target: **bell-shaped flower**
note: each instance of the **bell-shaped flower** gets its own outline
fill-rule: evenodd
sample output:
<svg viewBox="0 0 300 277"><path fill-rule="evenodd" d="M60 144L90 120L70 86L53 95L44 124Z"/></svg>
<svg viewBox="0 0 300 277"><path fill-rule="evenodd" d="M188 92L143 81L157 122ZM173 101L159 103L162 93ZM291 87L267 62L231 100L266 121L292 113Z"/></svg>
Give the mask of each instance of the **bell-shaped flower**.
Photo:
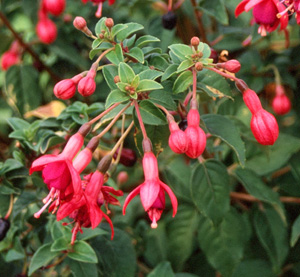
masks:
<svg viewBox="0 0 300 277"><path fill-rule="evenodd" d="M123 213L125 216L126 208L129 203L136 195L140 194L142 204L145 210L148 214L152 222L151 227L156 229L157 225L157 221L159 220L163 210L165 207L165 192L167 192L170 198L173 209L173 217L176 216L178 203L176 197L170 188L159 179L159 176L157 160L154 154L150 151L151 152L145 152L143 159L143 167L145 178L145 182L140 185L131 192L127 197L124 203L123 209Z"/></svg>
<svg viewBox="0 0 300 277"><path fill-rule="evenodd" d="M187 140L185 132L181 130L180 129L178 125L175 121L173 117L169 117L168 121L169 121L170 136L169 137L169 145L173 152L178 153L178 154L185 153L187 149Z"/></svg>
<svg viewBox="0 0 300 277"><path fill-rule="evenodd" d="M200 117L197 107L196 109L196 104L193 104L193 106L188 113L187 120L188 126L185 131L186 136L187 140L187 146L186 155L193 159L198 157L202 154L205 149L206 145L206 137L205 132L201 129L199 125L200 121Z"/></svg>

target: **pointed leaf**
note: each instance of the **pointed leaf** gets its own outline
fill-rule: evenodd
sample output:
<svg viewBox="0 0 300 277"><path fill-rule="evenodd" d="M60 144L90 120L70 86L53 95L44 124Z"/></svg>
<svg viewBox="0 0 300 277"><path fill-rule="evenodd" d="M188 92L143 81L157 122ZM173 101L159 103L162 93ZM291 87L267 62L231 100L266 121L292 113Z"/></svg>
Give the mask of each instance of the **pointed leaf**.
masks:
<svg viewBox="0 0 300 277"><path fill-rule="evenodd" d="M163 125L167 123L166 118L162 111L155 106L152 102L148 100L144 100L139 103L140 112L143 120L143 121L145 124L154 125Z"/></svg>
<svg viewBox="0 0 300 277"><path fill-rule="evenodd" d="M161 81L164 81L176 74L178 66L177 64L173 64L169 65L167 69L164 72L162 76Z"/></svg>
<svg viewBox="0 0 300 277"><path fill-rule="evenodd" d="M114 79L118 74L118 67L117 67L114 65L107 65L103 67L102 71L106 82L111 90L117 89L117 86L115 82L114 83Z"/></svg>
<svg viewBox="0 0 300 277"><path fill-rule="evenodd" d="M145 79L140 81L138 86L136 90L137 92L148 91L160 89L164 88L163 87L162 85L155 81L151 80L150 80Z"/></svg>
<svg viewBox="0 0 300 277"><path fill-rule="evenodd" d="M153 36L149 35L145 35L140 37L136 40L135 45L135 46L141 48L145 46L145 45L150 43L153 42L157 42L161 41L157 38Z"/></svg>
<svg viewBox="0 0 300 277"><path fill-rule="evenodd" d="M127 27L127 28L119 32L116 37L119 41L123 41L124 39L128 37L135 32L136 32L140 30L144 29L143 25L136 23L126 23Z"/></svg>
<svg viewBox="0 0 300 277"><path fill-rule="evenodd" d="M184 71L178 76L174 83L173 87L173 91L174 93L178 93L183 92L188 89L188 88L193 82L193 75L191 71Z"/></svg>
<svg viewBox="0 0 300 277"><path fill-rule="evenodd" d="M111 62L116 65L120 65L118 64L124 61L124 59L123 52L121 47L120 44L116 44L115 47L115 49L106 54L106 56L105 57Z"/></svg>
<svg viewBox="0 0 300 277"><path fill-rule="evenodd" d="M112 105L116 103L123 102L124 102L130 99L130 97L125 93L117 89L112 91L111 91L106 100L105 107L106 109L110 107Z"/></svg>
<svg viewBox="0 0 300 277"><path fill-rule="evenodd" d="M131 49L130 50L127 54L126 52L126 56L128 56L132 58L141 63L144 63L144 55L143 51L139 48L137 47L135 47Z"/></svg>
<svg viewBox="0 0 300 277"><path fill-rule="evenodd" d="M98 261L96 254L92 247L87 243L83 241L76 241L73 248L73 252L69 252L68 255L68 257L74 260L76 260L80 262L93 263L97 263Z"/></svg>
<svg viewBox="0 0 300 277"><path fill-rule="evenodd" d="M133 70L130 66L123 62L119 64L118 71L121 82L129 84L131 84L135 76L135 74Z"/></svg>
<svg viewBox="0 0 300 277"><path fill-rule="evenodd" d="M147 276L148 277L155 277L159 276L170 277L175 277L175 275L170 264L170 262L164 261L166 262L162 262L155 267Z"/></svg>
<svg viewBox="0 0 300 277"><path fill-rule="evenodd" d="M192 60L188 59L186 60L185 60L181 63L177 69L177 73L179 73L183 71L188 69L189 68L194 65L194 62Z"/></svg>
<svg viewBox="0 0 300 277"><path fill-rule="evenodd" d="M169 49L181 60L186 60L186 57L184 56L190 55L194 54L193 53L192 49L188 45L182 44L173 44L169 46Z"/></svg>

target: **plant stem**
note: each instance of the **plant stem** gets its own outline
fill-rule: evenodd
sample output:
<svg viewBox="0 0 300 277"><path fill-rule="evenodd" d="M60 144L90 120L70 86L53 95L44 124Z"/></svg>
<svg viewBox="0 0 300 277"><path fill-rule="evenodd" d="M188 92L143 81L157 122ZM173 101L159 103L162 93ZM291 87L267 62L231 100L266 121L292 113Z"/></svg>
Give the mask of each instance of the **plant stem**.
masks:
<svg viewBox="0 0 300 277"><path fill-rule="evenodd" d="M169 115L170 113L166 108L161 105L155 103L155 104L159 109L163 110L166 115Z"/></svg>
<svg viewBox="0 0 300 277"><path fill-rule="evenodd" d="M123 147L124 141L121 142L123 143L121 143L117 157L114 163L117 164L118 164L120 160ZM124 134L125 124L125 114L123 114L122 119L122 123L121 132L122 136Z"/></svg>
<svg viewBox="0 0 300 277"><path fill-rule="evenodd" d="M101 54L97 59L95 63L97 63L97 65L100 61L106 54L115 49L115 47L111 47L113 48L110 48L101 53Z"/></svg>
<svg viewBox="0 0 300 277"><path fill-rule="evenodd" d="M132 121L128 128L126 130L120 138L113 148L110 152L110 154L112 157L118 148L119 148L120 144L122 144L124 140L134 125L134 122Z"/></svg>
<svg viewBox="0 0 300 277"><path fill-rule="evenodd" d="M172 6L173 2L172 0L168 0L168 11L171 11L172 10Z"/></svg>
<svg viewBox="0 0 300 277"><path fill-rule="evenodd" d="M135 100L133 101L135 108L138 119L141 129L143 136L144 139L147 139L148 138L144 124L140 113L138 102Z"/></svg>
<svg viewBox="0 0 300 277"><path fill-rule="evenodd" d="M103 131L96 136L94 137L97 137L99 139L111 128L123 113L131 104L130 102L129 104L124 107L114 118L106 127Z"/></svg>
<svg viewBox="0 0 300 277"><path fill-rule="evenodd" d="M232 75L226 73L214 68L206 67L205 68L207 69L215 72L224 77L229 79L233 79L235 81L241 80L240 79Z"/></svg>
<svg viewBox="0 0 300 277"><path fill-rule="evenodd" d="M7 220L9 217L11 213L12 212L14 199L13 194L11 194L10 197L10 201L9 208L4 218L5 219Z"/></svg>
<svg viewBox="0 0 300 277"><path fill-rule="evenodd" d="M105 115L115 108L121 103L119 102L120 103L116 103L114 104L103 112L88 122L91 124L93 124L100 119Z"/></svg>
<svg viewBox="0 0 300 277"><path fill-rule="evenodd" d="M49 73L49 74L54 81L57 82L61 80L61 78L57 75L45 64L43 62L39 57L28 44L24 42L21 36L16 32L12 26L9 21L4 14L0 10L0 17L6 27L10 30L13 35L18 41L23 48L38 62L41 67L42 68Z"/></svg>
<svg viewBox="0 0 300 277"><path fill-rule="evenodd" d="M202 22L201 16L197 8L198 8L197 5L196 0L191 0L191 3L193 7L195 16L197 21L199 31L200 31L201 40L206 43L209 44L209 43L207 39L205 29Z"/></svg>
<svg viewBox="0 0 300 277"><path fill-rule="evenodd" d="M192 69L193 77L193 99L196 100L196 96L197 84L197 73L195 69Z"/></svg>

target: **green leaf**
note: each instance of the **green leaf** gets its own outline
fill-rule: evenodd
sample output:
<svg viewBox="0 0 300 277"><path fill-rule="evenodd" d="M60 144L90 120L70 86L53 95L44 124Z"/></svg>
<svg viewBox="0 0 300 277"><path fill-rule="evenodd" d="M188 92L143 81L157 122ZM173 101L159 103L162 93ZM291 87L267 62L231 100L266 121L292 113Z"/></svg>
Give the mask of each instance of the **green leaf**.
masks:
<svg viewBox="0 0 300 277"><path fill-rule="evenodd" d="M64 237L61 237L56 240L52 243L50 251L51 250L53 252L59 251L63 251L69 249L71 245L70 244L70 239L72 238L68 237L62 236Z"/></svg>
<svg viewBox="0 0 300 277"><path fill-rule="evenodd" d="M66 264L69 266L72 273L74 277L98 277L97 267L96 264L86 263L80 262L70 259L66 259Z"/></svg>
<svg viewBox="0 0 300 277"><path fill-rule="evenodd" d="M175 277L175 275L170 264L170 262L164 261L166 262L162 262L155 267L147 276L148 277L155 277L159 276L168 277Z"/></svg>
<svg viewBox="0 0 300 277"><path fill-rule="evenodd" d="M233 122L228 118L224 116L216 114L206 114L200 117L204 122L206 127L210 133L214 136L218 137L230 146L235 153L238 159L241 166L244 166L246 161L245 156L245 147L244 143L241 138L238 130Z"/></svg>
<svg viewBox="0 0 300 277"><path fill-rule="evenodd" d="M105 106L106 110L108 108L112 105L116 103L122 102L126 101L130 99L130 96L127 95L123 92L117 89L112 91L111 91L109 95L107 96Z"/></svg>
<svg viewBox="0 0 300 277"><path fill-rule="evenodd" d="M144 124L155 125L162 125L167 124L166 118L162 111L155 106L151 101L147 100L144 100L139 103L140 112L144 123Z"/></svg>
<svg viewBox="0 0 300 277"><path fill-rule="evenodd" d="M177 71L178 65L176 64L173 64L169 65L167 69L164 72L162 76L161 81L164 81L168 79L177 73Z"/></svg>
<svg viewBox="0 0 300 277"><path fill-rule="evenodd" d="M113 26L111 30L111 34L113 38L114 37L120 32L128 28L129 27L125 24L117 24Z"/></svg>
<svg viewBox="0 0 300 277"><path fill-rule="evenodd" d="M290 242L291 247L294 247L298 240L299 240L300 234L300 216L298 216L296 220L294 222L292 226L292 230Z"/></svg>
<svg viewBox="0 0 300 277"><path fill-rule="evenodd" d="M145 79L154 80L161 76L163 73L159 71L148 69L147 69L143 71L138 74L138 76L140 77L140 81L141 80Z"/></svg>
<svg viewBox="0 0 300 277"><path fill-rule="evenodd" d="M8 119L7 120L7 121L10 126L13 130L21 130L26 129L30 127L30 123L29 123L26 121L22 119L13 117Z"/></svg>
<svg viewBox="0 0 300 277"><path fill-rule="evenodd" d="M132 68L127 64L122 62L122 63L119 64L118 71L121 82L129 84L131 84L134 78L135 78L135 74Z"/></svg>
<svg viewBox="0 0 300 277"><path fill-rule="evenodd" d="M150 80L145 79L140 81L138 86L136 90L136 92L150 91L153 90L162 89L163 87L162 85L155 81L151 80Z"/></svg>
<svg viewBox="0 0 300 277"><path fill-rule="evenodd" d="M118 74L118 67L117 67L114 65L107 65L103 67L102 71L106 82L111 90L117 89L117 86L115 82L114 83L114 79Z"/></svg>
<svg viewBox="0 0 300 277"><path fill-rule="evenodd" d="M29 266L29 270L28 274L29 276L34 272L41 267L45 266L52 260L56 257L62 253L60 252L52 252L50 251L51 247L51 243L49 243L41 246L34 254L32 258Z"/></svg>
<svg viewBox="0 0 300 277"><path fill-rule="evenodd" d="M188 45L182 44L173 44L168 47L180 60L184 60L188 59L185 57L188 55L192 55L193 53L192 49Z"/></svg>
<svg viewBox="0 0 300 277"><path fill-rule="evenodd" d="M242 259L245 246L250 237L249 231L250 227L247 221L235 210L231 209L228 213L225 214L221 224L215 225L207 218L201 215L198 231L198 240L201 248L205 254L208 261L211 265L225 277L231 276L237 266Z"/></svg>
<svg viewBox="0 0 300 277"><path fill-rule="evenodd" d="M119 32L116 37L119 41L123 41L124 39L128 37L135 32L139 31L140 30L144 29L143 25L136 23L126 23L126 24L128 28L125 29Z"/></svg>
<svg viewBox="0 0 300 277"><path fill-rule="evenodd" d="M13 66L8 69L5 75L5 89L4 91L8 100L10 104L17 108L21 115L38 107L41 104L42 96L39 85L39 75L33 66L28 65L20 66Z"/></svg>
<svg viewBox="0 0 300 277"><path fill-rule="evenodd" d="M177 72L175 73L179 73L183 71L188 69L189 68L194 65L194 62L191 60L190 59L186 60L182 61L182 62L177 69Z"/></svg>
<svg viewBox="0 0 300 277"><path fill-rule="evenodd" d="M11 249L9 249L7 253L6 252L4 256L6 262L9 263L13 261L22 260L26 257L24 249L22 245L19 237L15 237L13 241L13 245L11 245Z"/></svg>
<svg viewBox="0 0 300 277"><path fill-rule="evenodd" d="M124 58L122 49L120 45L121 44L116 44L115 47L115 49L106 54L106 56L105 57L112 63L116 65L118 65L124 61Z"/></svg>
<svg viewBox="0 0 300 277"><path fill-rule="evenodd" d="M208 1L202 0L200 3L199 9L210 15L213 17L222 24L224 25L228 25L229 24L229 20L224 0L212 0Z"/></svg>
<svg viewBox="0 0 300 277"><path fill-rule="evenodd" d="M94 49L98 47L102 42L103 40L99 38L98 38L94 40L92 44L92 49Z"/></svg>
<svg viewBox="0 0 300 277"><path fill-rule="evenodd" d="M153 66L156 69L158 69L162 71L166 70L166 69L169 65L170 64L166 61L165 57L164 59L161 55L154 55L156 56L152 56L149 61L149 66Z"/></svg>
<svg viewBox="0 0 300 277"><path fill-rule="evenodd" d="M179 271L183 269L184 264L189 257L192 253L194 246L194 241L195 233L197 229L199 221L198 212L194 208L194 207L182 204L179 208L175 218L173 218L169 221L167 225L168 247L168 258L171 262L175 271Z"/></svg>
<svg viewBox="0 0 300 277"><path fill-rule="evenodd" d="M174 93L178 93L183 92L188 89L188 88L193 82L193 73L190 71L184 71L178 76L174 83L173 87L173 91Z"/></svg>
<svg viewBox="0 0 300 277"><path fill-rule="evenodd" d="M140 37L136 40L135 45L135 46L141 48L150 43L154 42L158 42L161 41L157 38L153 36L149 35L145 35Z"/></svg>
<svg viewBox="0 0 300 277"><path fill-rule="evenodd" d="M277 212L273 209L267 206L265 206L263 211L257 210L254 216L254 227L259 240L266 251L268 255L273 266L273 271L278 274L281 270L281 266L283 263L287 255L289 250L287 236L287 231L286 226Z"/></svg>
<svg viewBox="0 0 300 277"><path fill-rule="evenodd" d="M234 172L235 177L241 182L249 194L262 201L272 205L274 209L278 212L278 213L284 222L285 220L285 216L284 209L281 202L280 202L278 194L275 192L265 184L264 183L252 170L246 168L244 169L238 167Z"/></svg>
<svg viewBox="0 0 300 277"><path fill-rule="evenodd" d="M110 235L110 230L106 223L104 229L109 232L104 236L99 236L92 240L92 243L95 248L99 261L97 265L98 269L101 273L100 277L101 276L127 277L135 276L137 266L136 261L136 256L133 244L132 243L132 238L125 232L115 227L114 229L115 233L113 240L111 240Z"/></svg>
<svg viewBox="0 0 300 277"><path fill-rule="evenodd" d="M250 260L245 260L240 263L237 267L235 273L234 271L233 277L242 277L240 276L247 277L274 277L274 274L271 267L270 262L269 264L266 260L260 259L248 259Z"/></svg>
<svg viewBox="0 0 300 277"><path fill-rule="evenodd" d="M150 98L152 102L159 104L170 110L176 110L176 104L172 97L170 93L164 91L158 90L160 91L154 91L149 94L149 100Z"/></svg>
<svg viewBox="0 0 300 277"><path fill-rule="evenodd" d="M89 58L92 59L99 53L103 51L113 47L114 46L110 43L108 42L104 42L100 44L97 48L93 49L89 52Z"/></svg>
<svg viewBox="0 0 300 277"><path fill-rule="evenodd" d="M58 144L65 142L65 139L61 137L51 134L50 134L42 140L40 147L40 152L43 154L51 147Z"/></svg>
<svg viewBox="0 0 300 277"><path fill-rule="evenodd" d="M246 166L254 171L259 175L266 175L280 168L286 164L292 155L300 150L300 139L286 134L281 133L278 138L274 145L269 147L269 152L267 156L265 153L258 154L246 162Z"/></svg>
<svg viewBox="0 0 300 277"><path fill-rule="evenodd" d="M87 240L96 237L100 235L105 235L109 233L107 231L100 228L90 229L92 228L83 228L82 227L83 233L78 233L77 235L77 239L80 240Z"/></svg>
<svg viewBox="0 0 300 277"><path fill-rule="evenodd" d="M73 247L73 252L69 252L68 255L68 257L72 259L80 262L93 263L98 263L98 260L95 252L91 246L87 243L83 241L76 241Z"/></svg>
<svg viewBox="0 0 300 277"><path fill-rule="evenodd" d="M125 55L130 57L136 60L141 63L144 63L144 55L143 51L139 48L137 47L133 47L135 48L129 49L131 50L127 53Z"/></svg>
<svg viewBox="0 0 300 277"><path fill-rule="evenodd" d="M199 210L204 215L209 218L215 223L220 221L229 210L230 206L230 200L229 193L230 195L229 178L226 168L223 164L216 160L208 160L203 163L196 166L193 171L191 178L190 184L192 195L192 199Z"/></svg>

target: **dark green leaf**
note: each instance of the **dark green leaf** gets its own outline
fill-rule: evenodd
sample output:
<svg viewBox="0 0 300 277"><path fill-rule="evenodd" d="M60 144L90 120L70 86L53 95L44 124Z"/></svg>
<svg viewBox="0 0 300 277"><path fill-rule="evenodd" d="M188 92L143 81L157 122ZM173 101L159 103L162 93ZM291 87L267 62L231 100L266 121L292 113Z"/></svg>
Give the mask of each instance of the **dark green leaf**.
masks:
<svg viewBox="0 0 300 277"><path fill-rule="evenodd" d="M111 90L117 89L117 86L115 82L114 83L114 79L117 75L118 77L118 67L117 67L114 65L106 65L102 70L104 77L106 81L106 82Z"/></svg>
<svg viewBox="0 0 300 277"><path fill-rule="evenodd" d="M76 261L71 259L67 259L66 263L70 268L71 271L74 276L75 277L97 277L98 275L97 268L96 264L85 263Z"/></svg>
<svg viewBox="0 0 300 277"><path fill-rule="evenodd" d="M58 252L52 252L50 251L51 247L51 243L49 243L41 246L34 254L32 258L29 266L29 270L28 274L29 276L34 272L41 267L45 266L52 260L56 257L62 253Z"/></svg>
<svg viewBox="0 0 300 277"><path fill-rule="evenodd" d="M63 251L69 249L71 245L70 243L71 241L70 242L70 237L63 237L65 236L61 237L56 240L52 243L50 251L51 250L53 252L59 251Z"/></svg>
<svg viewBox="0 0 300 277"><path fill-rule="evenodd" d="M208 160L203 163L196 166L193 171L191 178L190 184L192 193L192 198L195 204L203 215L210 218L214 222L219 222L229 210L230 206L230 199L229 195L230 191L229 182L229 178L226 167L223 164L216 160Z"/></svg>
<svg viewBox="0 0 300 277"><path fill-rule="evenodd" d="M249 260L245 260L240 263L237 267L235 273L234 271L233 277L242 277L240 276L247 277L274 277L274 274L270 265L266 260L260 259L251 259Z"/></svg>
<svg viewBox="0 0 300 277"><path fill-rule="evenodd" d="M202 0L200 3L200 4L199 8L206 13L212 16L223 25L228 25L228 17L225 5L225 1L223 0L212 0L208 1Z"/></svg>
<svg viewBox="0 0 300 277"><path fill-rule="evenodd" d="M166 118L165 116L160 109L157 108L151 101L147 100L144 100L139 103L140 111L143 121L145 124L154 125L162 125L167 124Z"/></svg>
<svg viewBox="0 0 300 277"><path fill-rule="evenodd" d="M263 182L253 171L246 168L245 169L239 168L237 168L234 172L234 174L243 185L245 187L249 194L250 194L256 198L267 203L271 204L278 213L282 219L283 220L285 221L285 216L284 209L281 202L280 202L278 194L268 187Z"/></svg>
<svg viewBox="0 0 300 277"><path fill-rule="evenodd" d="M171 95L171 94L161 90L159 91L154 91L149 94L149 98L150 98L152 102L159 104L170 110L176 110L176 104Z"/></svg>
<svg viewBox="0 0 300 277"><path fill-rule="evenodd" d="M225 214L221 224L215 226L210 220L204 216L200 216L200 222L198 232L198 240L201 248L204 252L210 264L225 277L232 275L236 267L242 259L245 246L250 237L249 229L250 227L247 221L236 211L232 209L231 211Z"/></svg>
<svg viewBox="0 0 300 277"><path fill-rule="evenodd" d="M239 131L234 124L230 119L224 116L216 114L206 114L200 117L204 122L209 132L214 136L218 137L230 146L235 153L240 163L243 167L245 164L245 146L240 136Z"/></svg>
<svg viewBox="0 0 300 277"><path fill-rule="evenodd" d="M167 69L164 72L162 76L161 81L165 81L166 80L172 76L176 74L178 66L177 64L173 64L169 65Z"/></svg>
<svg viewBox="0 0 300 277"><path fill-rule="evenodd" d="M174 83L173 87L173 91L174 93L178 93L183 92L188 89L188 88L193 82L193 73L190 71L184 71L178 76Z"/></svg>
<svg viewBox="0 0 300 277"><path fill-rule="evenodd" d="M140 81L141 80L145 79L154 80L161 76L163 73L159 71L148 69L147 69L143 71L138 74L138 76L140 77Z"/></svg>
<svg viewBox="0 0 300 277"><path fill-rule="evenodd" d="M73 252L69 252L68 255L68 257L72 259L80 262L93 263L97 263L98 261L96 254L92 247L87 243L83 241L76 241L73 247Z"/></svg>
<svg viewBox="0 0 300 277"><path fill-rule="evenodd" d="M259 240L266 251L268 255L273 266L274 273L279 273L282 265L287 255L289 250L287 236L287 230L285 225L278 213L273 209L269 207L265 206L263 211L257 210L254 216L254 226Z"/></svg>
<svg viewBox="0 0 300 277"><path fill-rule="evenodd" d="M162 262L155 267L153 271L152 271L146 276L151 277L155 277L159 276L168 277L175 277L175 275L170 264L170 262L164 261L166 262Z"/></svg>

